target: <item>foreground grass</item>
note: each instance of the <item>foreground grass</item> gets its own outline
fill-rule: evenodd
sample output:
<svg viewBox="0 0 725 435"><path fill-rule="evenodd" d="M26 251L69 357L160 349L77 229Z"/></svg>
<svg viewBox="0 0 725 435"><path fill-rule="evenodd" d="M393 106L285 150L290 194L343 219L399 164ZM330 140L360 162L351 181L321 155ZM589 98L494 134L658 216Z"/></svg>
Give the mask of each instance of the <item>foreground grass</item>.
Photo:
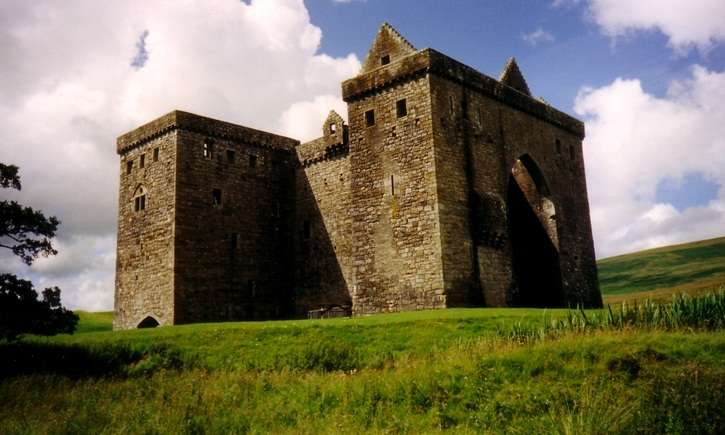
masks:
<svg viewBox="0 0 725 435"><path fill-rule="evenodd" d="M195 433L262 432L293 433L426 432L451 428L461 432L530 433L607 433L611 432L656 433L717 433L722 430L725 401L725 336L721 333L679 333L619 331L567 336L526 346L484 339L463 341L444 348L433 349L427 356L394 358L382 367L342 370L211 370L199 367L156 370L146 375L72 378L55 375L36 375L13 377L0 384L0 433L50 432L79 433Z"/></svg>
<svg viewBox="0 0 725 435"><path fill-rule="evenodd" d="M334 320L207 324L118 333L94 332L50 338L27 338L18 344L0 344L0 433L203 433L258 432L291 433L429 432L445 429L466 433L718 433L725 431L725 335L720 294L707 302L684 301L677 317L688 322L655 321L654 308L628 310L621 320L605 311L572 312L559 310L481 309L433 311ZM660 308L657 319L673 319L673 308Z"/></svg>
<svg viewBox="0 0 725 435"><path fill-rule="evenodd" d="M695 296L709 292L714 288L725 286L725 237L648 250L609 258L598 261L600 284L605 303L617 303L634 299L669 299L672 294L685 293Z"/></svg>

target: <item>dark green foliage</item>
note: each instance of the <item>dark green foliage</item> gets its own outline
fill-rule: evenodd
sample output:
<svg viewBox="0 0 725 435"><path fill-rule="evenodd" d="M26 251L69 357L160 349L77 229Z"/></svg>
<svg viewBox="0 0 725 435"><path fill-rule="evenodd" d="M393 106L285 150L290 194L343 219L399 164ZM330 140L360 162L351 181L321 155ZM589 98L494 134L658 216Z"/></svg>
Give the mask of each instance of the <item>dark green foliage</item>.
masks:
<svg viewBox="0 0 725 435"><path fill-rule="evenodd" d="M0 340L13 340L23 333L43 335L51 335L59 333L73 333L78 322L78 316L63 307L60 301L60 289L56 287L44 289L40 300L30 281L20 279L10 274L0 274ZM8 248L25 263L29 266L40 255L48 256L58 254L49 240L54 237L59 221L54 217L47 218L43 213L21 205L14 201L0 201L0 248ZM0 163L0 187L22 189L17 166Z"/></svg>
<svg viewBox="0 0 725 435"><path fill-rule="evenodd" d="M15 201L0 201L0 247L9 249L25 263L29 265L40 255L48 256L58 254L51 244L51 240L55 235L57 228L60 223L55 216L47 217L41 212L28 207L24 207ZM0 187L21 189L20 179L17 166L0 163Z"/></svg>
<svg viewBox="0 0 725 435"><path fill-rule="evenodd" d="M0 187L5 188L11 187L15 189L20 190L21 186L19 174L19 168L14 165L7 165L0 162Z"/></svg>
<svg viewBox="0 0 725 435"><path fill-rule="evenodd" d="M78 319L77 315L63 307L60 302L60 291L57 287L47 288L43 291L42 299L38 300L38 295L30 281L20 279L11 274L0 274L0 340L13 340L23 333L42 335L51 335L59 333L72 333L75 329Z"/></svg>

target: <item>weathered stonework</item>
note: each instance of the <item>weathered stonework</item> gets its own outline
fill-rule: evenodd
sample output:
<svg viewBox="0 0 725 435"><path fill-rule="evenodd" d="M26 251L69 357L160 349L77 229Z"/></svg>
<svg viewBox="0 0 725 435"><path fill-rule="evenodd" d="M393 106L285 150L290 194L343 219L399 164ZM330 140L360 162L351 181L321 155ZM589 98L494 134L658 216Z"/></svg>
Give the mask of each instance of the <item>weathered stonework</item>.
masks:
<svg viewBox="0 0 725 435"><path fill-rule="evenodd" d="M583 123L530 96L529 86L512 58L497 81L431 49L417 50L386 23L380 29L359 75L342 83L343 98L348 104L349 127L337 113L331 112L318 139L302 144L295 140L183 112L175 111L118 138L121 172L115 318L115 329L206 321L300 317L320 308L341 307L356 314L462 306L601 306L592 238L582 154Z"/></svg>

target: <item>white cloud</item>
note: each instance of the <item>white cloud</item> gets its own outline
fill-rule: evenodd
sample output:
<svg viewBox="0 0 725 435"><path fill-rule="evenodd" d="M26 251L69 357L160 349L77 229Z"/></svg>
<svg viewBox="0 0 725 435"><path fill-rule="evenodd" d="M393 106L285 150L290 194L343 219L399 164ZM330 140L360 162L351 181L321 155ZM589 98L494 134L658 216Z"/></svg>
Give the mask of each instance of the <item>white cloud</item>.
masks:
<svg viewBox="0 0 725 435"><path fill-rule="evenodd" d="M725 235L725 114L725 72L716 72L694 65L689 79L671 83L667 95L662 99L644 92L638 80L617 79L603 88L581 90L576 100L575 111L586 119L587 135L584 145L594 233L599 257L657 246ZM656 185L666 178L678 179L689 173L698 173L720 185L719 195L707 205L678 211L670 204L656 203Z"/></svg>
<svg viewBox="0 0 725 435"><path fill-rule="evenodd" d="M295 122L284 115L296 112L302 103L315 108L304 116L318 131L329 109L341 110L340 82L356 74L361 64L354 54L337 59L318 52L322 33L312 22L302 0L210 0L202 3L185 0L106 2L76 0L63 2L14 0L0 2L0 110L0 154L2 161L20 165L23 184L22 193L2 192L23 203L58 216L62 222L57 243L60 253L56 258L38 261L31 269L12 261L0 261L0 271L11 270L34 278L37 287L60 285L64 302L75 308L110 309L113 297L118 177L118 157L115 153L115 137L170 110L181 109L300 138L308 136L312 128L304 122ZM146 56L139 57L142 46Z"/></svg>
<svg viewBox="0 0 725 435"><path fill-rule="evenodd" d="M619 37L634 31L649 30L659 30L669 38L669 45L681 54L693 47L705 52L715 43L725 40L725 0L696 0L692 1L682 0L589 0L589 11L592 17L608 36ZM555 0L555 3L562 3L569 0Z"/></svg>
<svg viewBox="0 0 725 435"><path fill-rule="evenodd" d="M555 39L553 35L540 27L533 32L527 33L522 35L522 39L528 44L535 47L536 46L543 43L549 43L554 42Z"/></svg>

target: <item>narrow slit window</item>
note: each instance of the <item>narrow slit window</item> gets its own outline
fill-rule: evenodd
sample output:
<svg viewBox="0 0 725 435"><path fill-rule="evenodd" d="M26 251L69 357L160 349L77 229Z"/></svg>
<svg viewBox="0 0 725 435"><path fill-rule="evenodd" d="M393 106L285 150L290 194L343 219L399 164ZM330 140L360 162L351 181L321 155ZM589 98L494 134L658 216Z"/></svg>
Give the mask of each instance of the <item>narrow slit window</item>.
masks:
<svg viewBox="0 0 725 435"><path fill-rule="evenodd" d="M235 161L235 151L233 150L228 150L226 151L227 159L228 163L234 163Z"/></svg>
<svg viewBox="0 0 725 435"><path fill-rule="evenodd" d="M574 147L570 145L569 148L569 153L570 159L574 160L575 158L575 156Z"/></svg>
<svg viewBox="0 0 725 435"><path fill-rule="evenodd" d="M155 148L153 151L153 161L156 162L159 160L159 148Z"/></svg>
<svg viewBox="0 0 725 435"><path fill-rule="evenodd" d="M407 104L406 99L401 99L403 100L398 100L396 103L396 112L398 119L407 115Z"/></svg>
<svg viewBox="0 0 725 435"><path fill-rule="evenodd" d="M221 207L222 203L222 193L221 189L213 189L212 192L212 206L215 207Z"/></svg>
<svg viewBox="0 0 725 435"><path fill-rule="evenodd" d="M213 155L213 145L211 141L205 141L203 144L203 156L206 158L211 159Z"/></svg>
<svg viewBox="0 0 725 435"><path fill-rule="evenodd" d="M372 109L365 112L365 116L366 126L369 127L373 126L375 123L375 119L374 110Z"/></svg>
<svg viewBox="0 0 725 435"><path fill-rule="evenodd" d="M257 156L253 154L250 154L249 157L248 164L250 168L255 168L257 165Z"/></svg>
<svg viewBox="0 0 725 435"><path fill-rule="evenodd" d="M557 154L561 154L562 150L561 145L561 141L558 139L556 139L555 142L556 148L556 152Z"/></svg>
<svg viewBox="0 0 725 435"><path fill-rule="evenodd" d="M390 57L389 55L385 55L381 57L381 65L386 65L390 63Z"/></svg>
<svg viewBox="0 0 725 435"><path fill-rule="evenodd" d="M256 297L256 282L257 281L249 279L247 284L249 295L250 293L251 297Z"/></svg>
<svg viewBox="0 0 725 435"><path fill-rule="evenodd" d="M232 250L236 250L239 246L239 238L238 233L231 233L230 240L230 247Z"/></svg>
<svg viewBox="0 0 725 435"><path fill-rule="evenodd" d="M144 168L145 166L145 154L141 154L140 157L139 168Z"/></svg>
<svg viewBox="0 0 725 435"><path fill-rule="evenodd" d="M454 113L455 101L453 96L449 96L449 109L451 114L453 114Z"/></svg>
<svg viewBox="0 0 725 435"><path fill-rule="evenodd" d="M395 196L395 184L394 175L392 175L390 176L391 190L391 195L394 196Z"/></svg>
<svg viewBox="0 0 725 435"><path fill-rule="evenodd" d="M129 174L132 172L133 166L133 160L128 160L126 164L126 173Z"/></svg>
<svg viewBox="0 0 725 435"><path fill-rule="evenodd" d="M477 113L477 119L479 126L482 126L482 112L480 107L479 106Z"/></svg>

